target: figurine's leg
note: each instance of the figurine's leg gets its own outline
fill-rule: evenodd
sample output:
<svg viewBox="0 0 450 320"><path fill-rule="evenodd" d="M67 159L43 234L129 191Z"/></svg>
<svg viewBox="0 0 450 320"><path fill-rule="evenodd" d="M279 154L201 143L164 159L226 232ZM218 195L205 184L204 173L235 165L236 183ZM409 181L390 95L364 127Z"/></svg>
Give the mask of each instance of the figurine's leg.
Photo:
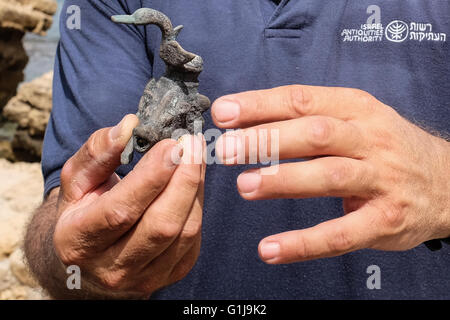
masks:
<svg viewBox="0 0 450 320"><path fill-rule="evenodd" d="M132 136L126 147L121 155L121 163L124 165L131 163L133 159L134 145L134 140Z"/></svg>

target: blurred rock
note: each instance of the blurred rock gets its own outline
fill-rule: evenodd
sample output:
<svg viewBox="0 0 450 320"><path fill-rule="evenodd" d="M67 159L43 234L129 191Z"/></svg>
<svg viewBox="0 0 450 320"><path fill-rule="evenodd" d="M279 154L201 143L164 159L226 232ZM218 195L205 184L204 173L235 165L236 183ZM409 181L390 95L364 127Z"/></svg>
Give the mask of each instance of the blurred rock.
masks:
<svg viewBox="0 0 450 320"><path fill-rule="evenodd" d="M12 146L12 143L17 130L18 125L13 123L6 123L1 121L1 114L0 116L0 158L4 158L13 161L14 159L14 154Z"/></svg>
<svg viewBox="0 0 450 320"><path fill-rule="evenodd" d="M0 0L0 27L5 28L10 28L25 32L32 32L38 34L45 35L46 30L50 28L53 21L52 15L57 11L57 5L55 1L51 0Z"/></svg>
<svg viewBox="0 0 450 320"><path fill-rule="evenodd" d="M18 281L13 275L10 268L10 263L8 259L2 259L4 260L0 260L0 292L13 286L17 286L18 285Z"/></svg>
<svg viewBox="0 0 450 320"><path fill-rule="evenodd" d="M11 123L16 123L18 128L11 143L11 147L19 160L30 161L37 161L41 158L42 143L46 127L48 123L52 106L52 84L53 72L48 72L42 76L28 83L23 84L19 89L17 96L11 99L3 110L3 116ZM6 147L4 153L9 153Z"/></svg>
<svg viewBox="0 0 450 320"><path fill-rule="evenodd" d="M20 88L18 93L17 98L24 102L28 103L30 105L34 108L43 111L50 112L52 108L52 86L53 72L51 71L30 82L23 84Z"/></svg>
<svg viewBox="0 0 450 320"><path fill-rule="evenodd" d="M7 120L18 123L20 128L28 130L30 136L43 136L49 119L52 106L52 86L53 72L48 72L42 76L28 83L23 84L19 89L17 95L11 99L4 109L3 114Z"/></svg>
<svg viewBox="0 0 450 320"><path fill-rule="evenodd" d="M14 286L1 292L0 293L0 300L24 300L28 298L28 296L29 288L28 288L24 286Z"/></svg>
<svg viewBox="0 0 450 320"><path fill-rule="evenodd" d="M47 75L47 80L25 84L21 93L11 104L9 115L16 120L5 120L2 115L4 106L17 94L17 87L24 79L23 71L29 61L22 43L23 36L27 31L43 36L52 24L52 17L58 7L55 0L0 0L0 156L12 160L28 159L39 160L43 135L51 107L51 75ZM0 300L7 299L43 299L47 296L38 288L31 288L36 285L30 276L23 261L23 257L20 248L25 230L26 224L34 210L42 200L43 185L40 164L12 163L0 158Z"/></svg>
<svg viewBox="0 0 450 320"><path fill-rule="evenodd" d="M22 43L22 40L24 33L18 30L10 28L0 28L0 111L10 98L16 93L16 89L19 83L23 81L24 77L23 70L28 62L28 58Z"/></svg>
<svg viewBox="0 0 450 320"><path fill-rule="evenodd" d="M56 12L57 8L57 3L53 0L16 0L16 2L20 3L23 5L27 6L31 6L34 10L42 12L47 14L51 16Z"/></svg>
<svg viewBox="0 0 450 320"><path fill-rule="evenodd" d="M3 181L0 185L0 217L6 216L10 216L6 211L11 211L28 216L30 215L35 208L37 208L42 201L43 191L43 179L40 164L36 163L31 164L25 163L12 163L3 159L0 159L0 181Z"/></svg>
<svg viewBox="0 0 450 320"><path fill-rule="evenodd" d="M13 253L9 258L10 264L10 268L15 277L24 285L28 286L33 288L38 286L37 282L32 276L27 266L24 261L24 257L22 249L16 249Z"/></svg>
<svg viewBox="0 0 450 320"><path fill-rule="evenodd" d="M21 163L13 164L5 160L0 159L0 188L0 259L7 257L21 244L26 224L33 210L38 206L42 199L42 189L43 181L39 163L31 164Z"/></svg>
<svg viewBox="0 0 450 320"><path fill-rule="evenodd" d="M7 207L2 210L0 217L0 259L7 257L20 245L27 220L28 220L28 216L11 210L11 209Z"/></svg>
<svg viewBox="0 0 450 320"><path fill-rule="evenodd" d="M16 96L9 101L7 105L3 111L3 115L10 121L15 122L22 128L27 126L29 122L29 114L32 108L28 104L20 101Z"/></svg>
<svg viewBox="0 0 450 320"><path fill-rule="evenodd" d="M0 138L0 158L4 158L7 159L12 160L15 158L11 142L6 140L1 140Z"/></svg>
<svg viewBox="0 0 450 320"><path fill-rule="evenodd" d="M12 163L0 158L0 203L0 300L5 299L46 299L48 298L42 289L36 287L36 283L32 278L23 259L23 254L21 248L26 226L34 210L42 202L43 185L43 181L39 163Z"/></svg>
<svg viewBox="0 0 450 320"><path fill-rule="evenodd" d="M13 150L14 157L13 161L17 161L36 162L40 161L41 157L43 142L43 137L35 138L30 136L27 131L18 130L11 145Z"/></svg>
<svg viewBox="0 0 450 320"><path fill-rule="evenodd" d="M28 61L28 58L22 43L22 38L26 32L30 32L41 35L45 35L46 31L51 27L53 19L52 17L57 9L57 3L53 0L0 0L0 112L9 99L15 95L18 84L23 81L24 77L23 71Z"/></svg>

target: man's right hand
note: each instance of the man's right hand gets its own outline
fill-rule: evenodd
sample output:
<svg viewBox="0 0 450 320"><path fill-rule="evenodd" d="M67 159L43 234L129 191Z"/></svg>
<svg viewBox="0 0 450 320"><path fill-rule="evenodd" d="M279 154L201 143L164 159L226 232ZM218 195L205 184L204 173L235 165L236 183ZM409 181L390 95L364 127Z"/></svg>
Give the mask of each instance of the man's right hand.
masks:
<svg viewBox="0 0 450 320"><path fill-rule="evenodd" d="M127 176L121 180L114 172L120 164L120 156L132 134L132 129L138 125L138 118L129 114L114 128L101 129L93 134L88 141L65 165L61 174L61 185L58 201L58 219L53 238L55 250L63 265L78 265L82 273L82 287L101 293L108 292L122 298L148 298L152 293L185 277L195 264L200 252L204 178L205 168L203 157L204 140L198 136L185 136L180 144L173 140L162 141L150 150ZM173 163L182 155L180 165Z"/></svg>

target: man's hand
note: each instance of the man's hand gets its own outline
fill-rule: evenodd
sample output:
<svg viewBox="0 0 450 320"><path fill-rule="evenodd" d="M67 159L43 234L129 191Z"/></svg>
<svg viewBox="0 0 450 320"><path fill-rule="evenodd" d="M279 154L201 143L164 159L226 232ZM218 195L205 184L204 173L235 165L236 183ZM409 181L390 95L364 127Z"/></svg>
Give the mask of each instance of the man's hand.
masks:
<svg viewBox="0 0 450 320"><path fill-rule="evenodd" d="M226 134L219 139L216 146L216 154L227 164L236 164L243 152L247 158L260 154L255 148L249 148L244 135L251 136L248 130L256 130L259 139L263 139L260 129L268 129L270 138L270 130L279 130L279 159L313 158L309 161L283 164L275 175L265 175L263 169L247 171L239 176L237 183L241 196L248 200L281 198L342 197L344 201L344 216L304 230L288 232L271 236L261 241L259 248L260 257L269 264L289 263L339 255L365 248L388 250L408 250L430 239L445 238L450 235L450 185L449 181L450 153L449 143L426 132L404 119L390 107L382 103L366 92L354 89L299 86L288 86L268 90L248 92L222 97L213 104L212 113L215 123L222 128L244 128L236 133Z"/></svg>
<svg viewBox="0 0 450 320"><path fill-rule="evenodd" d="M203 187L205 168L202 156L204 146L202 137L184 136L181 145L173 140L162 141L149 151L122 181L114 172L120 164L120 155L131 136L132 130L138 123L137 117L129 115L118 126L100 130L93 134L88 141L65 165L61 174L61 186L58 203L58 219L53 238L54 246L61 262L67 265L79 265L83 278L82 287L100 295L105 292L121 297L147 298L155 291L184 278L196 262L200 249L203 199ZM174 164L182 154L181 165Z"/></svg>

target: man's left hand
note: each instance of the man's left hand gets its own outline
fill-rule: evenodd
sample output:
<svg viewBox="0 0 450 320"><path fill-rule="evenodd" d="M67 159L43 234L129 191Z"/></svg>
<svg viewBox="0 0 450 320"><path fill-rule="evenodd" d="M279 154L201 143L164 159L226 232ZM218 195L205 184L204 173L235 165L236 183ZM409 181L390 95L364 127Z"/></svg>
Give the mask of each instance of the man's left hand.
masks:
<svg viewBox="0 0 450 320"><path fill-rule="evenodd" d="M392 108L384 104L366 92L354 89L304 86L296 85L266 90L247 92L222 97L215 102L212 108L212 115L215 122L221 128L242 128L236 132L223 135L216 144L216 154L225 164L236 164L239 157L244 156L248 159L259 154L257 148L249 148L245 137L252 130L256 130L259 140L270 136L271 130L279 130L279 159L309 158L308 161L281 164L276 174L264 174L264 169L251 170L241 174L237 181L238 190L243 198L250 200L285 198L341 197L344 201L344 216L307 229L287 232L269 237L261 241L259 248L260 257L268 264L281 264L335 256L366 248L385 250L408 250L428 240L448 237L450 233L450 144L445 140L432 135L404 119ZM265 128L269 134L262 134Z"/></svg>

